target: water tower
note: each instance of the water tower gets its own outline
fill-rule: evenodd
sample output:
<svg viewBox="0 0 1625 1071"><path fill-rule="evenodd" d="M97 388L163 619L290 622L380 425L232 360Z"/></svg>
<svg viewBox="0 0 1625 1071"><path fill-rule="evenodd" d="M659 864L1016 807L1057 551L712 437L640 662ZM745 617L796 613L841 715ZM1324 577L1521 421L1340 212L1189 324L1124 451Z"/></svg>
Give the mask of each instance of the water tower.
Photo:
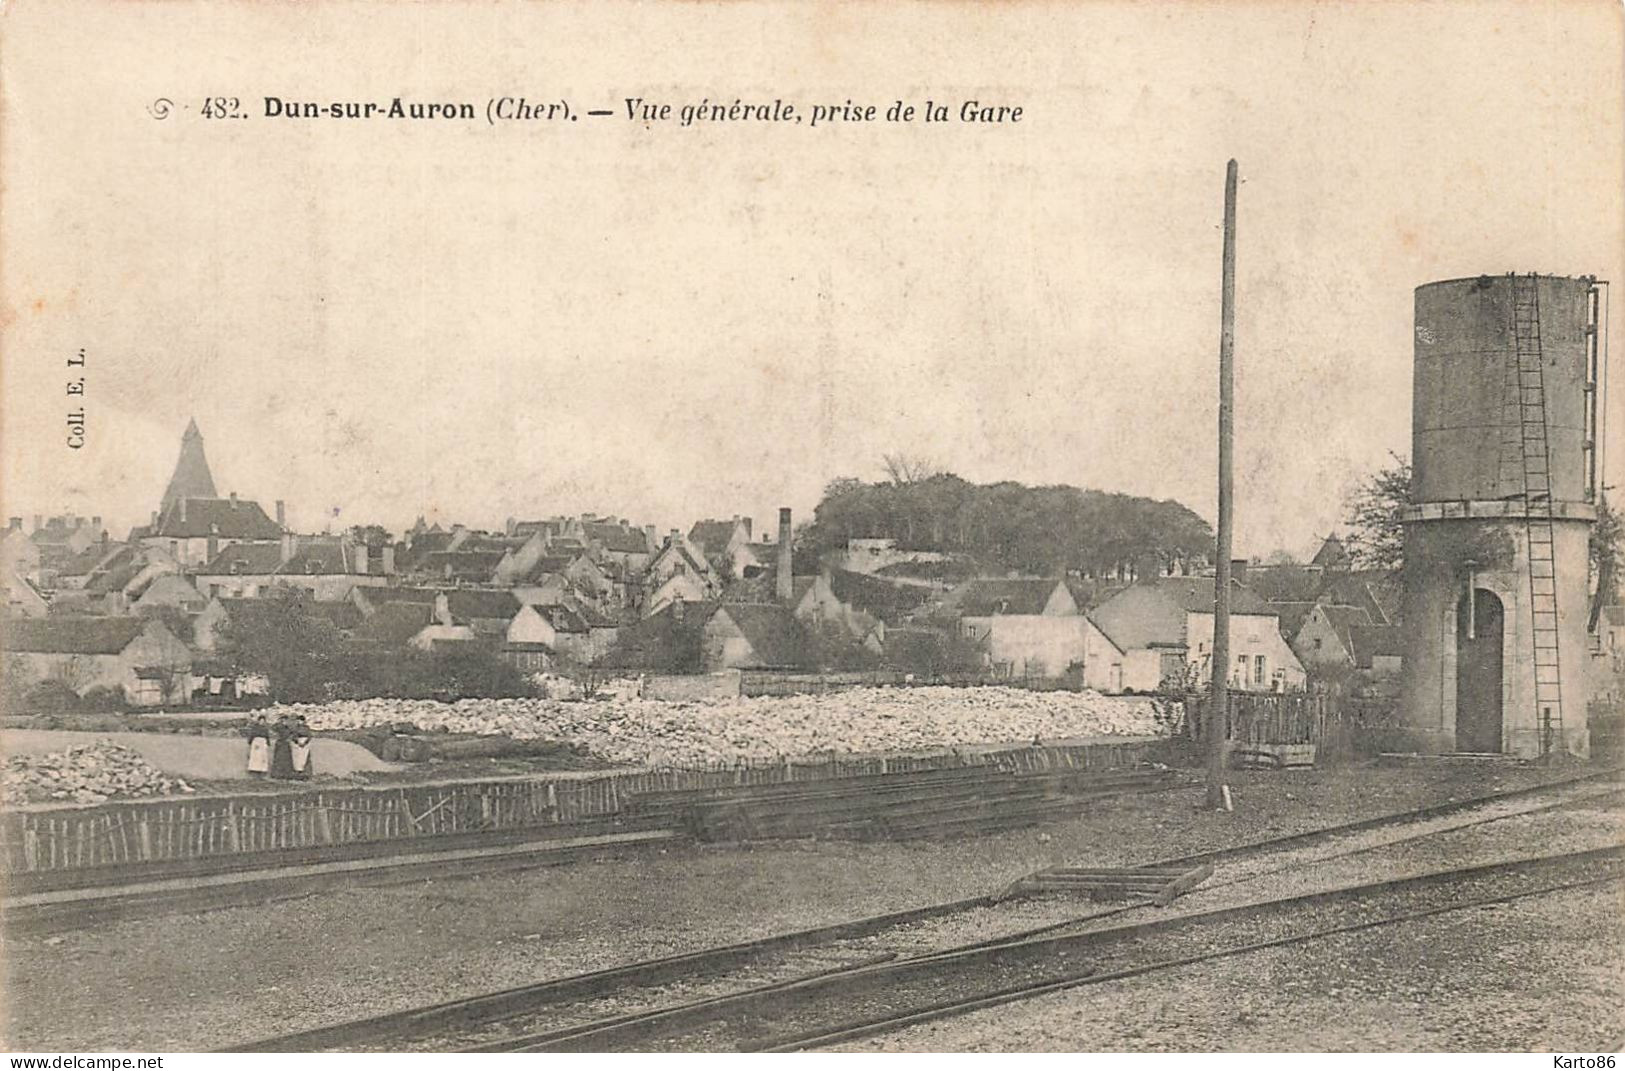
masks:
<svg viewBox="0 0 1625 1071"><path fill-rule="evenodd" d="M1531 758L1561 752L1588 755L1588 534L1596 516L1598 468L1599 285L1595 279L1529 275L1497 275L1430 283L1415 289L1412 506L1406 511L1404 625L1407 634L1402 716L1414 747L1431 752L1507 753Z"/></svg>

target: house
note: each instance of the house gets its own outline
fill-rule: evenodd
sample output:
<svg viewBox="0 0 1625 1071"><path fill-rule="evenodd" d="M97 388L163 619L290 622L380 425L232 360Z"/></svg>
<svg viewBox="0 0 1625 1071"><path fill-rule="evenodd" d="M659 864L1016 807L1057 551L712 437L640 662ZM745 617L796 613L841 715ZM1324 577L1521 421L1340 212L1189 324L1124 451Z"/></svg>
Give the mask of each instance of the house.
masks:
<svg viewBox="0 0 1625 1071"><path fill-rule="evenodd" d="M22 517L11 517L4 535L0 539L0 575L19 575L35 581L39 577L41 562L40 548L22 528Z"/></svg>
<svg viewBox="0 0 1625 1071"><path fill-rule="evenodd" d="M50 617L38 619L14 619L8 622L0 640L9 668L25 686L49 680L58 681L81 695L94 688L120 689L130 704L143 707L185 701L191 694L192 651L159 621L133 617Z"/></svg>
<svg viewBox="0 0 1625 1071"><path fill-rule="evenodd" d="M356 641L385 649L397 649L410 646L420 650L431 649L436 628L442 627L434 604L410 601L385 602L369 613L352 634Z"/></svg>
<svg viewBox="0 0 1625 1071"><path fill-rule="evenodd" d="M207 565L225 548L240 544L277 546L283 534L283 526L268 516L257 502L239 499L233 492L228 498L180 498L163 511L139 539L140 544L164 549L185 568L194 569Z"/></svg>
<svg viewBox="0 0 1625 1071"><path fill-rule="evenodd" d="M1112 691L1122 689L1122 651L1082 612L1069 585L1059 579L975 579L952 591L942 609L958 615L961 635L982 645L988 667L1005 676L1058 677L1070 671L1080 671L1089 686Z"/></svg>
<svg viewBox="0 0 1625 1071"><path fill-rule="evenodd" d="M1342 541L1335 535L1327 535L1311 560L1310 566L1325 573L1346 572L1352 567L1352 559Z"/></svg>
<svg viewBox="0 0 1625 1071"><path fill-rule="evenodd" d="M127 543L104 540L93 544L65 563L55 571L54 586L56 590L82 590L93 576L132 558L135 552Z"/></svg>
<svg viewBox="0 0 1625 1071"><path fill-rule="evenodd" d="M1122 654L1122 685L1125 690L1153 691L1167 681L1198 679L1209 672L1212 655L1214 581L1213 577L1165 577L1134 584L1108 599L1091 613L1092 620ZM1307 678L1302 664L1281 634L1277 615L1268 603L1244 585L1233 581L1230 612L1231 687L1251 691L1301 690Z"/></svg>
<svg viewBox="0 0 1625 1071"><path fill-rule="evenodd" d="M708 616L701 633L701 658L704 669L709 672L727 669L804 669L810 665L812 646L804 627L786 606L778 604L719 604Z"/></svg>
<svg viewBox="0 0 1625 1071"><path fill-rule="evenodd" d="M1324 670L1353 668L1357 666L1357 655L1352 630L1358 627L1371 627L1374 623L1365 609L1361 607L1315 603L1305 616L1289 644L1305 667Z"/></svg>
<svg viewBox="0 0 1625 1071"><path fill-rule="evenodd" d="M418 571L423 578L454 583L473 584L485 584L493 581L499 566L509 552L503 549L476 549L472 550L442 551L429 554L420 564Z"/></svg>
<svg viewBox="0 0 1625 1071"><path fill-rule="evenodd" d="M0 572L0 586L4 586L5 613L17 617L45 617L50 611L50 602L31 579L16 572Z"/></svg>
<svg viewBox="0 0 1625 1071"><path fill-rule="evenodd" d="M650 615L679 600L692 603L712 600L721 595L724 577L715 571L704 555L673 529L661 548L650 561L644 581L643 613Z"/></svg>
<svg viewBox="0 0 1625 1071"><path fill-rule="evenodd" d="M153 548L125 546L107 555L75 586L63 587L56 592L53 601L59 612L123 615L129 613L137 600L151 593L147 605L186 605L195 610L203 604L194 587L190 594L185 590L193 585L161 584L153 591L154 584L162 577L180 577L180 565L164 551Z"/></svg>
<svg viewBox="0 0 1625 1071"><path fill-rule="evenodd" d="M952 560L950 555L933 551L904 550L899 547L896 538L855 538L848 540L845 551L836 564L848 571L863 573L875 573L894 566L946 563Z"/></svg>
<svg viewBox="0 0 1625 1071"><path fill-rule="evenodd" d="M630 573L643 572L657 549L650 530L631 527L622 520L584 521L581 526L581 537L593 558L599 562L611 563L616 567Z"/></svg>
<svg viewBox="0 0 1625 1071"><path fill-rule="evenodd" d="M138 613L154 611L162 607L169 607L189 613L198 613L205 607L207 600L188 579L174 572L166 572L152 576L145 584L132 586L126 589L126 597L130 599L129 608Z"/></svg>
<svg viewBox="0 0 1625 1071"><path fill-rule="evenodd" d="M678 599L620 629L613 646L601 660L603 666L621 670L671 674L701 672L703 668L702 649L703 629L719 604L714 602L691 603Z"/></svg>
<svg viewBox="0 0 1625 1071"><path fill-rule="evenodd" d="M726 578L738 579L743 576L744 561L739 557L740 550L752 541L752 519L735 515L731 521L707 519L696 522L691 528L687 538L690 548L697 551L716 573Z"/></svg>
<svg viewBox="0 0 1625 1071"><path fill-rule="evenodd" d="M538 645L554 655L581 664L587 664L604 652L592 650L591 631L585 618L572 608L562 605L541 606L523 605L509 623L505 637L509 650L523 644L520 650L527 651Z"/></svg>
<svg viewBox="0 0 1625 1071"><path fill-rule="evenodd" d="M1281 601L1269 600L1269 606L1277 615L1281 634L1291 645L1310 613L1320 604L1314 601L1295 600L1291 601Z"/></svg>
<svg viewBox="0 0 1625 1071"><path fill-rule="evenodd" d="M107 534L101 523L101 516L86 518L71 513L48 518L42 523L40 517L35 517L35 527L28 537L38 550L41 582L49 586L54 585L54 575L73 559L94 545L106 541Z"/></svg>
<svg viewBox="0 0 1625 1071"><path fill-rule="evenodd" d="M510 591L495 589L459 589L445 592L445 606L451 625L467 627L478 637L495 641L505 636L512 620L522 609L521 603Z"/></svg>
<svg viewBox="0 0 1625 1071"><path fill-rule="evenodd" d="M802 621L834 623L844 627L854 639L878 653L884 649L887 626L899 623L921 608L929 598L929 590L918 586L892 583L878 577L837 569L827 569L812 577L794 577L790 604L796 617Z"/></svg>
<svg viewBox="0 0 1625 1071"><path fill-rule="evenodd" d="M508 549L493 571L492 582L498 586L511 587L532 573L536 566L547 554L547 538L542 532L534 532L526 536L520 537L523 541Z"/></svg>
<svg viewBox="0 0 1625 1071"><path fill-rule="evenodd" d="M1356 667L1378 677L1398 677L1403 670L1404 648L1403 627L1391 625L1357 625L1350 630L1355 654L1354 663Z"/></svg>
<svg viewBox="0 0 1625 1071"><path fill-rule="evenodd" d="M344 536L303 536L283 532L277 543L245 543L228 546L196 570L194 580L200 591L211 596L254 598L276 586L304 591L320 601L343 601L355 587L383 587L390 583L394 573L394 547L384 546L376 555L365 543L355 542Z"/></svg>

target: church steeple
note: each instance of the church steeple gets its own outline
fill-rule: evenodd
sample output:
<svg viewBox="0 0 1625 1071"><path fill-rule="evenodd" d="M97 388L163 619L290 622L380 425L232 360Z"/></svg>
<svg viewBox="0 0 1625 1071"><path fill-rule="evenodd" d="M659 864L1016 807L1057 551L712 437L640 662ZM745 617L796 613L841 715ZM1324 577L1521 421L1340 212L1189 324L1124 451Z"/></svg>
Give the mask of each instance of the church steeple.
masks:
<svg viewBox="0 0 1625 1071"><path fill-rule="evenodd" d="M218 496L205 455L202 436L194 419L190 419L183 436L178 461L163 497L160 508L160 514L166 512L176 502L183 498L214 498Z"/></svg>

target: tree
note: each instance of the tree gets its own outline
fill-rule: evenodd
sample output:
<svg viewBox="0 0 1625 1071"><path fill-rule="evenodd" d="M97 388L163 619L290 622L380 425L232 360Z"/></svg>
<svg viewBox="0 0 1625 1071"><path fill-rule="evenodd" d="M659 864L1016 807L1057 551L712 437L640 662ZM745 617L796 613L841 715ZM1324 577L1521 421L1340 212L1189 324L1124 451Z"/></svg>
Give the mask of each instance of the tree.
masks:
<svg viewBox="0 0 1625 1071"><path fill-rule="evenodd" d="M1625 542L1625 519L1613 510L1605 495L1601 495L1597 504L1597 522L1592 525L1589 535L1589 577L1593 594L1588 626L1591 631L1596 630L1603 607L1617 603L1619 597L1618 584L1622 546Z"/></svg>
<svg viewBox="0 0 1625 1071"><path fill-rule="evenodd" d="M1181 503L1058 485L1031 487L1012 481L976 485L950 473L941 473L905 482L866 483L848 478L830 483L800 541L816 555L843 549L849 539L865 537L893 538L902 549L957 554L995 570L1050 576L1072 573L1092 577L1150 575L1165 572L1176 563L1192 564L1209 558L1213 541L1211 526Z"/></svg>
<svg viewBox="0 0 1625 1071"><path fill-rule="evenodd" d="M928 459L921 456L896 453L883 455L883 464L889 478L894 485L907 485L921 482L941 473L940 467Z"/></svg>
<svg viewBox="0 0 1625 1071"><path fill-rule="evenodd" d="M327 620L307 612L301 593L279 588L251 604L241 604L220 630L219 652L239 674L262 674L268 679L271 696L286 702L311 702L329 699L330 683L341 678L337 654L342 644L338 630Z"/></svg>
<svg viewBox="0 0 1625 1071"><path fill-rule="evenodd" d="M1395 572L1403 566L1404 539L1401 519L1404 509L1411 504L1411 467L1409 461L1391 452L1391 464L1373 473L1360 483L1348 500L1348 535L1344 542L1356 567Z"/></svg>

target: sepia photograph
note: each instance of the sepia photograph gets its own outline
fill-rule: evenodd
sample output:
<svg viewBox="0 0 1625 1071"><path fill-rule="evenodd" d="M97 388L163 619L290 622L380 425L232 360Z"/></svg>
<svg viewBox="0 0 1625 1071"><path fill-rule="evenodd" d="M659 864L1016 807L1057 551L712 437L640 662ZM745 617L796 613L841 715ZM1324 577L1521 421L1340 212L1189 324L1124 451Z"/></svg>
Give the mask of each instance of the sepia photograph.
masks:
<svg viewBox="0 0 1625 1071"><path fill-rule="evenodd" d="M1538 1054L1560 1068L1611 1068L1625 1038L1625 397L1610 375L1613 282L1625 279L1625 10L1617 0L1011 0L694 0L10 0L0 5L0 1037L13 1069L240 1067L247 1053L421 1053L438 1065L487 1053L1109 1053L1185 1062L1225 1053Z"/></svg>

